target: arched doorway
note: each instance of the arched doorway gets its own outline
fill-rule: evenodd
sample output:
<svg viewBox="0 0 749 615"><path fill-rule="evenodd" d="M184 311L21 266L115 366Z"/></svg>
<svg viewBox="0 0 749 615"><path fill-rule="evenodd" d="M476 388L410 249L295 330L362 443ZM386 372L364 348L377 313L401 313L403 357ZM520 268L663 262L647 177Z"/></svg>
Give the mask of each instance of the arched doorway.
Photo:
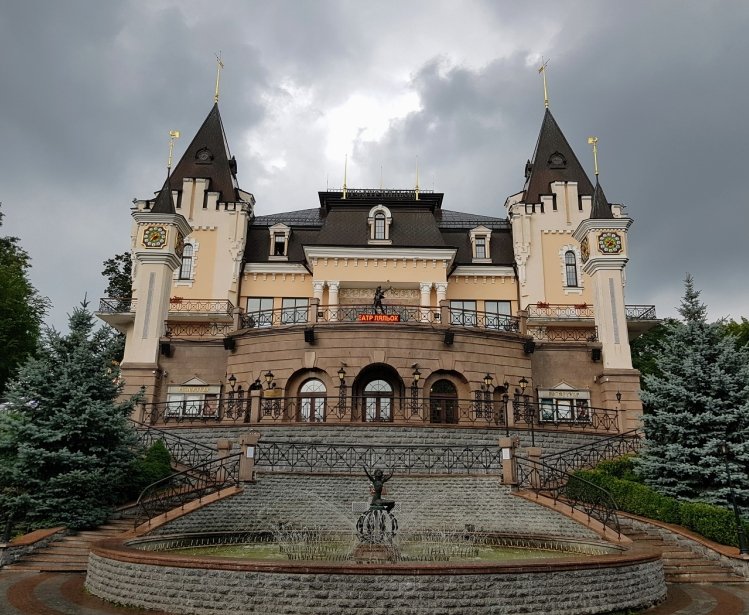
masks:
<svg viewBox="0 0 749 615"><path fill-rule="evenodd" d="M441 379L434 382L430 389L430 423L458 423L458 395L456 387L451 381L445 379Z"/></svg>
<svg viewBox="0 0 749 615"><path fill-rule="evenodd" d="M297 420L304 422L323 422L325 419L325 408L327 391L324 383L320 379L313 378L304 382L300 388L299 393L299 403L297 416Z"/></svg>
<svg viewBox="0 0 749 615"><path fill-rule="evenodd" d="M393 400L394 396L392 386L386 381L382 379L370 380L364 387L363 392L363 400L364 422L381 421L391 421L393 412Z"/></svg>

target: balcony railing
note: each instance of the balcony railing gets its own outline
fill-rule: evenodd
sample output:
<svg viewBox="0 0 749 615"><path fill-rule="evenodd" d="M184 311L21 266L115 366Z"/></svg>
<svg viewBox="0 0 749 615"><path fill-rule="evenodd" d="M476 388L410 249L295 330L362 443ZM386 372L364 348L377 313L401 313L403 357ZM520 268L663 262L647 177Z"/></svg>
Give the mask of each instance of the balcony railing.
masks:
<svg viewBox="0 0 749 615"><path fill-rule="evenodd" d="M112 314L134 312L137 306L137 299L131 298L100 298L99 313Z"/></svg>
<svg viewBox="0 0 749 615"><path fill-rule="evenodd" d="M210 313L231 315L235 306L229 300L213 299L197 299L173 297L170 300L169 312L187 312Z"/></svg>
<svg viewBox="0 0 749 615"><path fill-rule="evenodd" d="M364 423L374 425L407 424L457 425L490 428L516 428L546 431L588 431L614 433L620 430L617 410L591 407L577 408L568 415L558 412L549 415L549 408L521 397L508 400L508 404L479 390L474 399L425 399L418 396L389 397L331 396L317 396L305 397L247 396L245 390L219 398L202 401L182 401L144 404L141 422L152 425L221 423L228 424L250 423L267 424Z"/></svg>
<svg viewBox="0 0 749 615"><path fill-rule="evenodd" d="M528 318L534 320L563 320L590 319L594 318L594 309L592 305L586 303L576 304L553 304L541 302L527 306ZM625 315L628 320L657 320L655 305L625 305Z"/></svg>
<svg viewBox="0 0 749 615"><path fill-rule="evenodd" d="M657 319L655 307L654 305L625 305L625 315L628 320L655 320Z"/></svg>
<svg viewBox="0 0 749 615"><path fill-rule="evenodd" d="M541 326L529 324L527 328L528 334L538 341L559 341L566 342L570 341L591 342L597 341L597 327L593 326L587 327L551 326Z"/></svg>
<svg viewBox="0 0 749 615"><path fill-rule="evenodd" d="M230 334L234 328L233 323L227 322L192 322L166 321L165 326L165 335L168 337L191 337L224 336Z"/></svg>

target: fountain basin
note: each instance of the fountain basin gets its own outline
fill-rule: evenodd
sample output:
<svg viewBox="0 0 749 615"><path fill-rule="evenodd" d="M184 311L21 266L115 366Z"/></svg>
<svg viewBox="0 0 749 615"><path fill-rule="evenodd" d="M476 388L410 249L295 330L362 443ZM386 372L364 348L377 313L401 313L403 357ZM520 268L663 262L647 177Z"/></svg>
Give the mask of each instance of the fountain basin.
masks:
<svg viewBox="0 0 749 615"><path fill-rule="evenodd" d="M108 600L135 607L157 609L177 614L204 615L208 614L241 615L252 612L317 615L366 609L369 615L402 614L469 613L473 615L527 613L550 615L576 613L605 613L616 609L644 608L665 598L665 583L658 553L639 547L623 548L601 542L513 535L486 535L498 544L531 546L532 542L550 552L565 549L563 556L552 559L532 556L526 560L359 563L350 561L288 560L256 560L180 554L168 550L196 541L198 535L163 536L101 542L91 552L86 587L93 593ZM236 534L201 535L213 544L240 540Z"/></svg>

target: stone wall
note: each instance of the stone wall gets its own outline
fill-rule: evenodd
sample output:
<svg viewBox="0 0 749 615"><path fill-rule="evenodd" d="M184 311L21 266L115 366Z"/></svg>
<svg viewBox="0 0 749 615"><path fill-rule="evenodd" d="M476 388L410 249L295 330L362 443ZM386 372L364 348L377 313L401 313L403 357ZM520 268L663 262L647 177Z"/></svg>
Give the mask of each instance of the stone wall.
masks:
<svg viewBox="0 0 749 615"><path fill-rule="evenodd" d="M308 475L296 474L261 474L255 484L246 484L243 493L208 505L158 528L154 533L159 535L199 532L257 530L270 530L280 522L294 526L332 530L352 530L361 511L358 507L369 502L369 480L363 476ZM463 530L468 523L480 531L596 539L597 535L591 530L564 516L549 509L512 495L509 487L502 486L499 476L453 476L409 477L394 476L387 484L388 493L386 497L397 502L396 514L402 531L425 529L448 529Z"/></svg>
<svg viewBox="0 0 749 615"><path fill-rule="evenodd" d="M592 614L647 607L665 598L665 585L660 561L631 562L624 565L581 562L579 567L557 568L546 566L531 571L518 566L486 574L455 573L447 569L438 573L412 574L366 574L366 570L355 574L270 572L259 570L197 569L119 560L93 552L90 558L86 587L94 594L111 601L136 607L167 610L172 613L196 615L245 615L249 613L272 615L351 613L371 615L452 615L460 613L475 615L568 615L572 613Z"/></svg>

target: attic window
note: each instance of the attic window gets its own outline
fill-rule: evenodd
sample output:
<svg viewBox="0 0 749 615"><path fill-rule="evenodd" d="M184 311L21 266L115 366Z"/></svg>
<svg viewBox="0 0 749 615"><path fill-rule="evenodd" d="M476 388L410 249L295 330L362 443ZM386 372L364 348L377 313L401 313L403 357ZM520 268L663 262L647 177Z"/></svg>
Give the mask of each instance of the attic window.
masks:
<svg viewBox="0 0 749 615"><path fill-rule="evenodd" d="M565 158L562 154L558 152L554 152L549 158L548 163L549 168L554 169L565 169L567 165L567 162Z"/></svg>
<svg viewBox="0 0 749 615"><path fill-rule="evenodd" d="M291 229L285 225L280 223L270 227L270 249L269 260L288 260L288 254L289 240Z"/></svg>
<svg viewBox="0 0 749 615"><path fill-rule="evenodd" d="M388 245L392 243L390 236L390 228L392 221L392 216L390 210L386 207L382 205L377 205L370 210L368 218L369 232L369 244L384 244Z"/></svg>
<svg viewBox="0 0 749 615"><path fill-rule="evenodd" d="M470 230L469 234L471 243L472 255L472 262L477 263L491 263L490 251L491 231L488 227L480 226Z"/></svg>
<svg viewBox="0 0 749 615"><path fill-rule="evenodd" d="M196 152L195 159L197 164L209 164L213 162L214 157L211 151L207 147L203 147Z"/></svg>

